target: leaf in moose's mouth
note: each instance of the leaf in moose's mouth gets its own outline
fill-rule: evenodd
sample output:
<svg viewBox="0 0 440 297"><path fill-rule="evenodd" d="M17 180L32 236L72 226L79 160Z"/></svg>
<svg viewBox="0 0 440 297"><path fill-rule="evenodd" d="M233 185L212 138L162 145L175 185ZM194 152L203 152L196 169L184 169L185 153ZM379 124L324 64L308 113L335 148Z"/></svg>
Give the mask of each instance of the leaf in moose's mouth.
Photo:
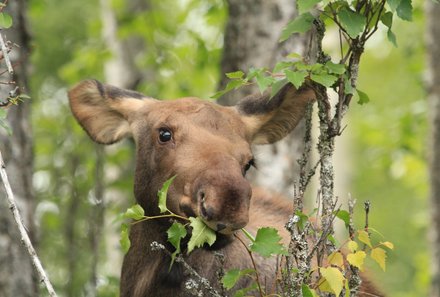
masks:
<svg viewBox="0 0 440 297"><path fill-rule="evenodd" d="M192 228L192 232L191 237L188 243L188 254L194 250L194 248L203 246L206 242L211 246L216 240L216 233L210 228L206 225L200 217L189 217L190 225Z"/></svg>

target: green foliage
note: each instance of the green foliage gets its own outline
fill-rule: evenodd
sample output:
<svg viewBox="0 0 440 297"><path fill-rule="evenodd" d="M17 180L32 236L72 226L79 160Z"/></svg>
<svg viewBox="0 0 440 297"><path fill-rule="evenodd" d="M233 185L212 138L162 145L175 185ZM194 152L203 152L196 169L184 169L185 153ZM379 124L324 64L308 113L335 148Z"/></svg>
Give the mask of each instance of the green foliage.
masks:
<svg viewBox="0 0 440 297"><path fill-rule="evenodd" d="M343 7L338 13L338 17L341 24L351 38L355 38L360 35L359 34L363 32L366 24L366 17L346 7Z"/></svg>
<svg viewBox="0 0 440 297"><path fill-rule="evenodd" d="M232 289L236 284L239 280L241 278L245 276L250 276L252 277L256 270L252 269L241 269L243 270L237 269L230 269L232 270L227 271L223 277L222 278L222 285L228 290Z"/></svg>
<svg viewBox="0 0 440 297"><path fill-rule="evenodd" d="M264 257L270 257L274 255L287 255L287 251L281 242L281 237L276 229L267 227L262 228L258 229L257 234L254 241L250 244L250 250L259 254Z"/></svg>
<svg viewBox="0 0 440 297"><path fill-rule="evenodd" d="M143 208L138 204L135 205L128 209L127 210L124 214L124 218L129 219L140 220L144 218L145 217L145 213Z"/></svg>
<svg viewBox="0 0 440 297"><path fill-rule="evenodd" d="M188 243L188 249L187 254L194 250L194 248L198 247L202 247L206 243L211 245L215 242L216 238L216 233L205 224L200 217L195 217L197 218L190 217L190 225L192 228L192 232L191 237Z"/></svg>
<svg viewBox="0 0 440 297"><path fill-rule="evenodd" d="M10 28L11 27L13 22L12 18L8 13L2 12L0 14L0 27L6 29Z"/></svg>
<svg viewBox="0 0 440 297"><path fill-rule="evenodd" d="M168 240L173 246L175 250L172 254L172 259L170 264L170 268L174 262L175 258L177 254L181 253L181 249L180 245L181 239L185 238L187 234L187 232L184 225L181 224L177 222L174 222L171 227L167 230Z"/></svg>
<svg viewBox="0 0 440 297"><path fill-rule="evenodd" d="M166 205L167 197L168 190L171 184L175 178L177 176L173 176L173 177L169 179L164 183L163 187L159 190L158 195L159 202L158 206L160 210L161 214L162 213L169 211Z"/></svg>
<svg viewBox="0 0 440 297"><path fill-rule="evenodd" d="M280 42L287 40L290 36L291 35L295 33L304 33L311 29L314 19L314 18L311 14L307 12L300 15L289 23L284 29L281 34Z"/></svg>

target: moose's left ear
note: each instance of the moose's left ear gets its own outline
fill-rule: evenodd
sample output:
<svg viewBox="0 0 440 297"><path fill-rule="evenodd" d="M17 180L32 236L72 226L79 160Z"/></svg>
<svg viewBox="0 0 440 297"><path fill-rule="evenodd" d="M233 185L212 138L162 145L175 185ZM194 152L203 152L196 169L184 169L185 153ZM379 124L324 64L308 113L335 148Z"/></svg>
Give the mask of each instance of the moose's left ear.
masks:
<svg viewBox="0 0 440 297"><path fill-rule="evenodd" d="M315 93L310 86L305 85L297 90L292 84L288 83L274 96L270 99L270 94L266 93L262 95L258 94L250 95L239 101L235 108L239 113L243 122L246 126L247 133L254 144L266 144L275 142L284 138L287 134L293 130L304 115L308 104L316 99Z"/></svg>

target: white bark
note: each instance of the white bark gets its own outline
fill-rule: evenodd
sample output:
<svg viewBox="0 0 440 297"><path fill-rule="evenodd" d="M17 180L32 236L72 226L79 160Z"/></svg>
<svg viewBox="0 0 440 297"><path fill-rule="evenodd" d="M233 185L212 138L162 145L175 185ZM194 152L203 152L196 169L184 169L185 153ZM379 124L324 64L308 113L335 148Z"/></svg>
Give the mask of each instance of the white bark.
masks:
<svg viewBox="0 0 440 297"><path fill-rule="evenodd" d="M0 130L0 149L4 156L7 168L7 173L11 181L11 186L15 193L16 203L23 217L23 221L32 239L34 198L32 184L33 157L32 152L32 131L30 123L30 102L24 102L19 105L10 107L8 114L8 123L12 130L12 135L7 135L4 130ZM8 210L6 194L0 186L0 296L18 296L29 297L37 295L37 283L30 259L20 241L20 236L12 215ZM15 74L14 78L20 87L26 91L27 82L26 71L28 64L28 37L25 24L25 14L26 6L24 0L18 0L8 2L7 12L11 14L13 19L13 27L2 32L5 39L20 45L19 49L15 48L10 54L10 58ZM0 99L5 101L11 88L2 85L0 91ZM8 67L0 60L0 72L5 71ZM0 77L0 81L10 81L7 74Z"/></svg>
<svg viewBox="0 0 440 297"><path fill-rule="evenodd" d="M55 297L57 296L38 257L23 223L23 220L17 207L14 196L6 171L6 167L4 163L2 155L0 150L0 174L4 187L5 187L7 199L9 204L9 208L11 211L14 219L19 231L21 241L26 248L32 261L33 265L37 271L40 280L46 287L48 292L51 297Z"/></svg>
<svg viewBox="0 0 440 297"><path fill-rule="evenodd" d="M282 43L278 42L283 28L296 14L295 2L288 0L228 0L229 8L229 18L226 28L224 45L225 44L221 68L222 73L232 72L237 70L248 71L250 67L263 67L272 68L276 62L281 60L288 54L294 52L303 54L307 46L308 37L297 35ZM257 184L284 194L289 197L293 196L292 188L293 182L297 181L299 168L297 160L302 152L302 136L304 132L304 126L302 121L292 134L281 141L273 145L255 147L254 151L259 169L251 174L251 179ZM231 105L239 99L251 93L258 92L257 87L251 88L242 88L237 91L232 92L220 98L219 103L226 105ZM224 78L220 84L220 90L227 84L228 80Z"/></svg>

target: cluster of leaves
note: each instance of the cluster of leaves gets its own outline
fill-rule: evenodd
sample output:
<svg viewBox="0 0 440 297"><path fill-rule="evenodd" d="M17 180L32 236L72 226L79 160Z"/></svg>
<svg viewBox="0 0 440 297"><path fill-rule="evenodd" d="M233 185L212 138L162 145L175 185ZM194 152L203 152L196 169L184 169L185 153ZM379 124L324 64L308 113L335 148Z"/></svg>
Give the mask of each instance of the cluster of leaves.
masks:
<svg viewBox="0 0 440 297"><path fill-rule="evenodd" d="M363 104L369 102L368 95L358 89L354 90L351 80L351 72L347 71L352 48L358 46L362 49L365 42L377 31L379 24L383 24L387 29L387 35L390 42L397 46L396 37L392 30L393 18L394 14L404 20L410 21L412 17L412 11L411 0L386 0L378 1L358 0L351 3L342 0L331 2L316 0L299 0L297 4L300 15L290 22L284 29L281 35L280 42L287 40L294 33L304 33L310 30L317 21L324 23L333 22L341 32L341 55L339 63L330 62L310 64L303 62L311 58L304 59L300 54L293 53L287 56L287 61L278 62L272 70L264 68L250 68L247 75L241 71L225 73L230 80L225 89L214 94L212 98L217 98L234 89L251 84L255 81L260 91L264 92L267 88L272 87L272 97L284 85L289 82L298 88L308 79L328 88L332 88L338 92L342 91L346 95L352 95L356 92L359 98L358 103ZM318 9L319 13L316 17L310 12L317 4L325 7ZM343 43L348 45L348 49L344 55Z"/></svg>
<svg viewBox="0 0 440 297"><path fill-rule="evenodd" d="M350 296L349 277L348 272L354 267L360 271L364 271L365 265L365 260L369 257L373 260L385 271L386 265L387 252L384 248L392 250L394 246L390 241L379 241L373 245L370 234L367 230L362 229L356 231L355 238L350 239L344 243L335 251L330 254L327 258L326 265L313 268L313 272L318 274L317 282L310 285L303 284L303 292L307 292L306 296L319 296L316 292L327 292L339 297L345 288L345 296Z"/></svg>
<svg viewBox="0 0 440 297"><path fill-rule="evenodd" d="M311 29L315 17L309 12L316 4L323 3L323 8L319 10L319 17L322 21L326 21L330 20L335 23L342 32L347 40L354 40L360 38L369 38L377 29L380 22L388 29L387 39L397 47L396 37L392 30L393 16L395 14L401 19L407 21L412 21L412 9L411 0L388 0L374 1L362 0L354 1L350 3L345 1L336 1L330 2L318 0L298 0L297 3L300 15L288 24L282 33L281 40L284 41L293 33L304 33Z"/></svg>
<svg viewBox="0 0 440 297"><path fill-rule="evenodd" d="M278 233L277 229L269 227L262 227L257 230L257 234L254 238L247 230L243 228L242 231L250 241L249 245L243 244L252 259L254 252L265 258L283 256L289 255L286 247L281 242L281 237ZM249 291L258 289L260 293L260 296L265 296L264 291L264 287L258 276L258 270L256 266L252 268L241 269L233 269L226 272L222 279L222 284L227 290L231 290L242 277L250 277L253 281L250 286L238 290L234 293L234 297L241 297L246 296Z"/></svg>
<svg viewBox="0 0 440 297"><path fill-rule="evenodd" d="M130 219L134 221L127 223L122 223L121 228L121 236L120 243L123 250L127 252L130 247L129 233L130 225L149 220L167 218L173 219L174 221L167 231L168 241L175 249L171 256L171 265L173 264L177 255L182 253L181 246L181 241L190 234L190 238L187 245L186 254L191 253L195 248L199 248L206 244L211 246L216 240L216 233L206 225L200 217L191 217L187 218L176 214L169 210L166 204L168 190L175 177L175 176L166 181L158 192L158 207L160 211L160 215L152 216L146 216L143 208L138 204L127 209L123 216L124 219ZM281 237L275 228L263 227L257 230L257 233L255 237L246 230L242 229L243 234L250 240L249 246L242 241L249 254L256 253L266 258L281 255L287 256L287 249L281 244ZM258 280L258 272L256 267L241 270L235 269L228 271L222 279L223 286L227 289L232 289L241 277L250 277L256 280L251 286L237 291L234 296L245 296L246 293L261 286ZM192 232L187 232L189 227ZM186 222L184 225L180 221Z"/></svg>
<svg viewBox="0 0 440 297"><path fill-rule="evenodd" d="M158 206L161 214L156 216L146 216L143 208L138 204L133 206L126 211L123 217L127 219L131 219L135 220L130 224L135 224L140 222L154 219L169 218L175 220L169 229L167 230L168 240L176 250L172 254L172 258L171 265L172 265L176 257L181 251L181 240L185 238L188 234L186 227L191 228L190 240L189 240L187 248L187 254L191 253L196 247L202 247L205 243L211 246L216 241L216 233L206 225L200 217L191 217L187 218L176 214L167 208L166 202L168 190L175 177L175 176L166 181L158 193L159 202ZM126 253L130 247L129 232L129 224L123 222L121 232L121 246ZM185 221L188 223L182 224L176 220Z"/></svg>
<svg viewBox="0 0 440 297"><path fill-rule="evenodd" d="M394 245L388 241L379 241L373 244L369 231L370 230L380 235L380 233L371 228L369 230L361 229L356 231L354 238L349 239L343 243L338 245L338 249L330 254L327 258L324 265L312 267L311 274L315 276L316 281L309 284L303 284L302 288L303 296L318 297L320 292L325 292L334 294L338 296L345 290L344 296L350 296L349 277L347 273L352 266L361 271L364 271L365 265L365 260L369 257L379 265L384 272L386 268L387 249L394 250ZM281 239L278 234L276 229L270 228L262 228L258 230L256 238L254 238L244 230L245 234L252 241L248 249L249 253L258 253L264 257L279 256L283 256L287 255L287 250L280 242ZM222 280L223 286L227 289L232 289L241 277L251 277L255 281L248 287L237 291L233 297L244 296L248 292L262 286L255 276L258 272L255 266L253 269L233 269L227 272ZM306 225L310 226L311 221L316 221L317 218L312 216L315 211L310 215L308 215L298 212L298 227L304 231ZM340 209L335 215L345 223L347 228L349 223L349 212ZM330 240L337 244L336 240L331 236ZM268 296L264 294L260 289L260 296ZM317 235L322 235L317 231L313 231Z"/></svg>
<svg viewBox="0 0 440 297"><path fill-rule="evenodd" d="M14 90L7 99L6 97L5 102L0 102L0 127L7 131L10 136L12 132L6 120L7 112L6 106L7 107L11 105L16 105L26 99L30 99L29 95L23 94L16 95ZM0 29L7 29L12 26L13 22L11 15L3 11L6 7L6 3L0 3ZM0 59L4 59L5 53L2 53L2 57ZM15 86L14 82L11 84Z"/></svg>

